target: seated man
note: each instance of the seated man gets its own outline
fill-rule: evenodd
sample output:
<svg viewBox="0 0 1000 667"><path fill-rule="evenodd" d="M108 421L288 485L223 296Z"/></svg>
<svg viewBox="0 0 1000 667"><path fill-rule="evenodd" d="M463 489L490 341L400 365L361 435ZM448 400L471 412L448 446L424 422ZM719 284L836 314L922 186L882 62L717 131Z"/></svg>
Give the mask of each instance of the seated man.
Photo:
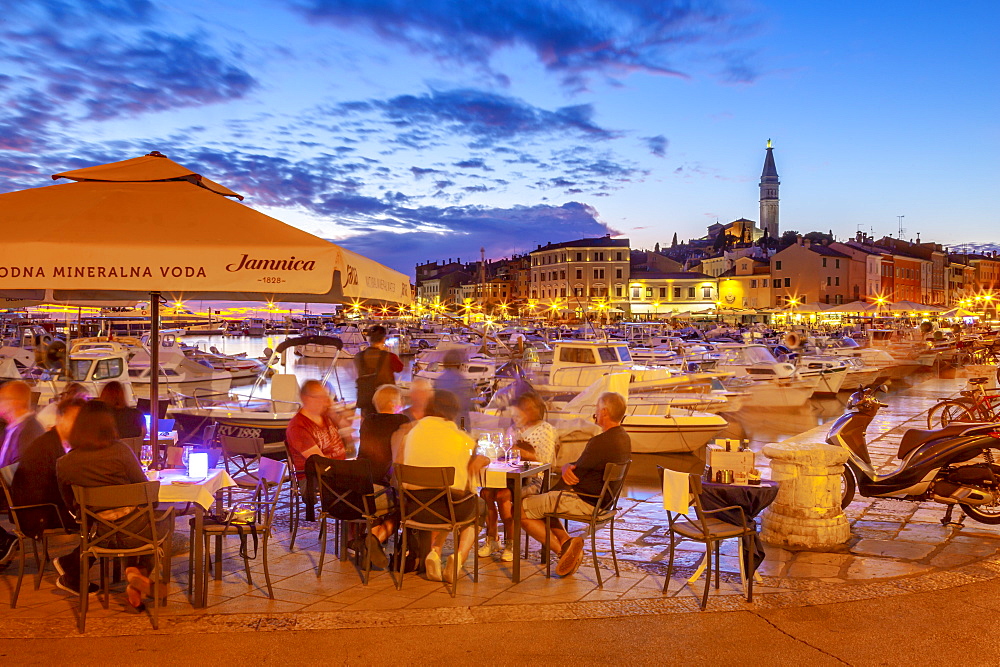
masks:
<svg viewBox="0 0 1000 667"><path fill-rule="evenodd" d="M605 392L598 399L593 420L603 431L589 440L577 461L562 467L562 480L549 492L524 498L522 505L522 525L528 534L542 544L545 539L544 514L560 512L591 516L604 483L603 479L606 463L620 464L631 460L630 438L621 425L626 409L625 401L619 393ZM552 520L549 549L560 556L556 571L561 577L573 574L582 562L584 541L582 537L570 537L558 521Z"/></svg>
<svg viewBox="0 0 1000 667"><path fill-rule="evenodd" d="M346 459L346 449L339 429L347 425L331 410L333 402L327 387L318 380L312 379L304 382L300 390L301 408L289 422L286 432L286 438L294 469L299 477L304 477L305 462L311 455L319 455L329 458L341 460Z"/></svg>
<svg viewBox="0 0 1000 667"><path fill-rule="evenodd" d="M370 461L375 491L380 492L391 485L393 456L391 443L393 435L401 426L410 422L406 416L398 413L402 406L402 391L394 385L386 384L378 388L373 397L373 403L377 412L365 418L360 427L360 444L357 458ZM388 562L382 546L393 532L396 524L395 518L388 518L380 524L374 526L367 540L367 547L372 556L372 561L375 566L385 568ZM376 497L376 508L380 510L389 508L390 497L384 493Z"/></svg>
<svg viewBox="0 0 1000 667"><path fill-rule="evenodd" d="M33 539L39 539L45 530L61 528L76 528L76 521L65 505L56 475L56 463L69 449L68 439L78 412L85 401L81 398L62 399L57 406L57 419L55 426L29 444L21 453L21 459L12 481L11 490L14 503L18 505L52 504L56 508L46 507L29 509L18 512L18 517L22 530Z"/></svg>
<svg viewBox="0 0 1000 667"><path fill-rule="evenodd" d="M427 407L427 416L420 420L407 435L403 446L402 463L406 465L425 467L452 467L456 471L451 494L457 499L472 495L470 481L476 479L483 467L489 464L489 459L475 454L475 443L469 435L460 429L453 420L460 410L457 396L445 391L436 391ZM432 533L431 550L424 560L428 579L435 581L442 581L441 553L448 534L447 530ZM456 552L459 564L464 564L475 541L475 527L470 524L461 533ZM482 512L482 500L474 495L474 500L461 503L456 508L458 521L473 517L473 512ZM443 574L446 581L453 584L452 579L451 557L444 563ZM439 505L431 506L435 511L447 515L447 500L442 497ZM416 497L426 492L428 500L436 495L436 490L416 491Z"/></svg>

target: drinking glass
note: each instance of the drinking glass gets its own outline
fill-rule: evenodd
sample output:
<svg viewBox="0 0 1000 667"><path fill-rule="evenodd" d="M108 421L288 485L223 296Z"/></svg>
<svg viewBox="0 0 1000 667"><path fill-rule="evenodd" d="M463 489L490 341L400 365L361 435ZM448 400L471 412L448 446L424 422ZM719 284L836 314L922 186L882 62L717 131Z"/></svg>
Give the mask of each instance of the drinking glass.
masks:
<svg viewBox="0 0 1000 667"><path fill-rule="evenodd" d="M182 462L183 468L186 474L189 467L189 459L191 452L191 447L182 447L181 450Z"/></svg>
<svg viewBox="0 0 1000 667"><path fill-rule="evenodd" d="M508 454L508 463L514 466L520 465L521 461L521 454L520 449L512 445Z"/></svg>
<svg viewBox="0 0 1000 667"><path fill-rule="evenodd" d="M140 462L143 468L147 470L151 464L153 459L152 446L150 445L143 445L140 450Z"/></svg>

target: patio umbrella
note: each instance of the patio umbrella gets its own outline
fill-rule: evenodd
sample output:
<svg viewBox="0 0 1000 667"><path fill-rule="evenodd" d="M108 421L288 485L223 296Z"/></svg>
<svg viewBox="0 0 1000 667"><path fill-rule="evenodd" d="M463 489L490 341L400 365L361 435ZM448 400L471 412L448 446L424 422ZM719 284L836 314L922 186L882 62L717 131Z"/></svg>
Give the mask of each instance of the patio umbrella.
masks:
<svg viewBox="0 0 1000 667"><path fill-rule="evenodd" d="M904 300L887 304L881 308L892 312L921 312L932 313L941 312L943 309L939 307Z"/></svg>
<svg viewBox="0 0 1000 667"><path fill-rule="evenodd" d="M980 315L962 308L958 307L945 311L939 313L939 316L943 318L956 318L973 317L978 318Z"/></svg>
<svg viewBox="0 0 1000 667"><path fill-rule="evenodd" d="M407 276L236 202L242 196L155 152L142 157L56 174L53 179L70 179L70 183L0 194L0 218L4 225L4 243L0 245L0 298L44 299L50 289L55 301L150 299L151 327L151 366L158 366L159 299L255 300L270 299L334 303L362 300L383 303L409 303L411 290ZM151 401L158 398L158 375L153 373L150 384ZM156 432L157 409L151 415L151 432Z"/></svg>
<svg viewBox="0 0 1000 667"><path fill-rule="evenodd" d="M817 302L809 302L787 307L781 312L815 313L825 312L831 305Z"/></svg>
<svg viewBox="0 0 1000 667"><path fill-rule="evenodd" d="M823 312L832 313L873 313L877 311L878 307L876 304L863 301L854 301L849 303L832 306Z"/></svg>

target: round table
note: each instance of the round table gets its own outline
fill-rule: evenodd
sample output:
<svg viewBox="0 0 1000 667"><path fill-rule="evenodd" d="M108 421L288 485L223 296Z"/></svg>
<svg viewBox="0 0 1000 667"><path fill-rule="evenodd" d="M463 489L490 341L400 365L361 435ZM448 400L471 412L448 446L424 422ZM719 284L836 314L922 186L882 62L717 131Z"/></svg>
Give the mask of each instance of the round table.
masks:
<svg viewBox="0 0 1000 667"><path fill-rule="evenodd" d="M702 481L701 503L704 510L711 510L735 506L742 508L748 521L754 529L753 535L744 538L744 554L747 576L752 576L765 557L763 544L757 532L755 517L774 501L778 493L779 483L763 479L760 485L742 485ZM741 525L741 516L737 510L729 510L711 515L733 525Z"/></svg>

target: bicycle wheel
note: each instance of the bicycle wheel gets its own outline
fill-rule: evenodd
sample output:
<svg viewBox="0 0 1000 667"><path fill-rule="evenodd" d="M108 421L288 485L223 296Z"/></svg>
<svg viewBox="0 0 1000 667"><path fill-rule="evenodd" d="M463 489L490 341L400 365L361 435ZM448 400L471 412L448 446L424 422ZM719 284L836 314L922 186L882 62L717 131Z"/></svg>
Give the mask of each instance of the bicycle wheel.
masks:
<svg viewBox="0 0 1000 667"><path fill-rule="evenodd" d="M975 421L969 414L971 403L953 399L940 402L936 405L928 412L927 421L927 425L928 429L933 429L942 428L953 422L971 421Z"/></svg>

